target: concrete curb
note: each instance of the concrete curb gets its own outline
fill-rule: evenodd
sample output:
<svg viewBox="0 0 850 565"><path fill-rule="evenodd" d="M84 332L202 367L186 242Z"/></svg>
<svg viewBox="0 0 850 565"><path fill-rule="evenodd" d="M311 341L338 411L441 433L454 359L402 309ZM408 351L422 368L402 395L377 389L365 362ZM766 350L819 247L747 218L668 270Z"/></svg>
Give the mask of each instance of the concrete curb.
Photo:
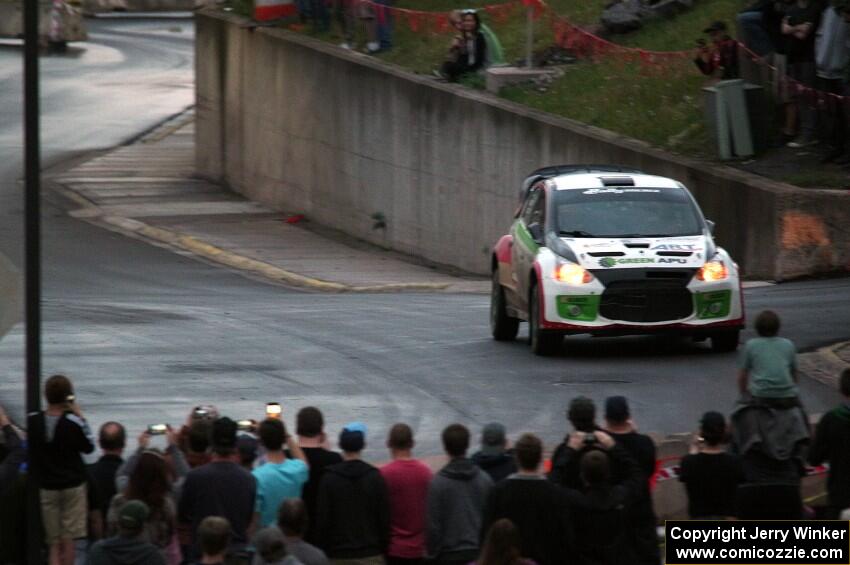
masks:
<svg viewBox="0 0 850 565"><path fill-rule="evenodd" d="M237 270L245 271L277 282L321 292L332 293L354 292L365 293L409 291L427 291L444 290L451 285L447 283L395 283L367 286L355 286L304 276L252 258L228 251L189 235L149 225L137 220L118 216L96 215L94 217L102 224L115 228L119 231L135 235L187 251L197 256Z"/></svg>
<svg viewBox="0 0 850 565"><path fill-rule="evenodd" d="M420 291L429 292L446 290L453 285L449 283L393 283L365 286L356 286L313 278L280 268L274 265L226 250L192 236L178 232L153 226L135 219L119 216L104 215L100 208L76 192L57 182L56 187L60 193L82 207L69 213L73 217L90 221L113 231L148 240L185 251L199 257L227 267L257 275L276 283L281 283L318 292L333 293L351 293L410 292Z"/></svg>

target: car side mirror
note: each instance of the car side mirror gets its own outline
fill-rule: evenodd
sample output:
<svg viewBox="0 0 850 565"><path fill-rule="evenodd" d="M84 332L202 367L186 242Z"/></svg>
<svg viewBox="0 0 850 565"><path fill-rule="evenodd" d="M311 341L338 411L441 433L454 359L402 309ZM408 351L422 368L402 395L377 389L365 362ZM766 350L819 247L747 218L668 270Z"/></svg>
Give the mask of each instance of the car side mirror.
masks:
<svg viewBox="0 0 850 565"><path fill-rule="evenodd" d="M715 222L710 220L706 220L706 223L711 234L712 233L713 235L715 228L716 224Z"/></svg>
<svg viewBox="0 0 850 565"><path fill-rule="evenodd" d="M531 235L533 240L537 243L541 243L543 240L543 229L540 224L535 222L528 226L528 230Z"/></svg>

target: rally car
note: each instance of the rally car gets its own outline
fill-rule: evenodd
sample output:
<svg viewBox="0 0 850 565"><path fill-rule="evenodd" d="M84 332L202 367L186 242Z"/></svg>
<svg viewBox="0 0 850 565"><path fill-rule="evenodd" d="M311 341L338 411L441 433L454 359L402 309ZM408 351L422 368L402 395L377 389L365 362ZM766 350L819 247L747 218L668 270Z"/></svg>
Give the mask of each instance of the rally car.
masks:
<svg viewBox="0 0 850 565"><path fill-rule="evenodd" d="M706 220L692 195L680 182L667 178L647 175L637 170L611 166L565 165L537 170L524 181L520 205L509 233L501 237L492 252L491 330L495 340L514 340L521 320L529 322L529 342L535 355L555 354L567 334L617 335L665 333L691 336L698 340L709 338L714 351L735 351L745 321L738 267L725 250L716 246L712 236L713 223Z"/></svg>

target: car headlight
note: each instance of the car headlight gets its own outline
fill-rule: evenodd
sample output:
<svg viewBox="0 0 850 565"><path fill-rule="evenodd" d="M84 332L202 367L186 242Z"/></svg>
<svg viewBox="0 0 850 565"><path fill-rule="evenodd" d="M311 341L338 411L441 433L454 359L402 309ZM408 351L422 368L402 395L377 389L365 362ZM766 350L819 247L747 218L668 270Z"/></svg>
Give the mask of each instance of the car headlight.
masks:
<svg viewBox="0 0 850 565"><path fill-rule="evenodd" d="M707 261L697 272L695 276L699 280L709 282L724 280L729 276L728 270L724 262L719 260L713 260L711 261Z"/></svg>
<svg viewBox="0 0 850 565"><path fill-rule="evenodd" d="M579 265L574 263L565 262L560 264L555 268L554 278L559 281L574 285L580 285L590 283L593 279L592 274Z"/></svg>

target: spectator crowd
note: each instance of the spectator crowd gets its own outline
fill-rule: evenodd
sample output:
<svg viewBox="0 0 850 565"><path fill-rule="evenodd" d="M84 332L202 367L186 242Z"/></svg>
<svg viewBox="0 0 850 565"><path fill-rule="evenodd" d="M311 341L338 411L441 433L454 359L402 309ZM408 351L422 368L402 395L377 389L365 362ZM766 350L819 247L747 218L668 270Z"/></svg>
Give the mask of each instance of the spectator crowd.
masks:
<svg viewBox="0 0 850 565"><path fill-rule="evenodd" d="M385 435L389 461L378 468L361 457L371 434L363 422L347 423L334 438L338 451L331 448L320 409L305 406L297 414L291 432L274 402L260 422L229 419L212 406L197 406L180 429L155 424L137 437L135 449L128 451L126 430L119 422L103 422L96 440L66 376L54 375L45 382L46 410L29 416L26 439L0 409L0 426L5 439L0 454L0 563L24 563L23 535L17 534L27 512L21 486L32 480L37 488L45 546L50 565L269 564L297 565L460 564L467 565L660 564L658 524L651 493L657 462L654 440L638 431L625 396L608 397L601 422L592 399L575 397L566 410L570 430L545 462L546 446L536 434L524 433L510 443L504 425L491 422L480 433L480 448L470 455L472 432L462 424L447 425L440 436L447 461L437 472L414 456L415 434L409 425L397 422ZM691 518L795 519L837 516L850 505L850 369L839 376L840 404L821 418L812 436L798 390L794 344L779 336L780 318L767 310L756 318L757 336L741 350L738 382L741 398L729 418L716 411L706 412L679 467ZM818 465L829 462L826 505L816 509L805 507L799 490L806 464ZM87 466L82 458L99 444L98 461Z"/></svg>
<svg viewBox="0 0 850 565"><path fill-rule="evenodd" d="M752 57L775 68L780 79L779 100L783 108L780 144L793 148L803 148L824 142L823 161L850 166L850 148L847 143L847 101L850 67L850 0L758 0L736 16L743 51L739 49L739 43L730 37L725 21L714 22L704 30L710 40L699 40L694 61L703 73L723 80L739 78L741 73L740 56Z"/></svg>

